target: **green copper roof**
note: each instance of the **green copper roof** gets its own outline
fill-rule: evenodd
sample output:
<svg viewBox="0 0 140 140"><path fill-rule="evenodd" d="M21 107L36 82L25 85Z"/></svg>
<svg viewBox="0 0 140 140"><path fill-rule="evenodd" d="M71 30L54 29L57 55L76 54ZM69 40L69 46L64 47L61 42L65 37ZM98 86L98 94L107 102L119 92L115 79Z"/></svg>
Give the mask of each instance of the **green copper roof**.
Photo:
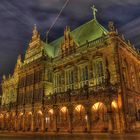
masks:
<svg viewBox="0 0 140 140"><path fill-rule="evenodd" d="M45 45L45 50L48 56L53 58L54 56L55 58L54 53L54 47L50 45L47 43Z"/></svg>
<svg viewBox="0 0 140 140"><path fill-rule="evenodd" d="M71 34L76 43L79 45L85 44L87 40L90 41L96 40L97 39L101 37L102 37L103 33L106 34L109 32L95 19L92 20L82 25L71 32ZM49 44L46 44L46 48L49 56L54 57L58 55L59 53L60 46L63 39L63 36L58 39L54 41Z"/></svg>

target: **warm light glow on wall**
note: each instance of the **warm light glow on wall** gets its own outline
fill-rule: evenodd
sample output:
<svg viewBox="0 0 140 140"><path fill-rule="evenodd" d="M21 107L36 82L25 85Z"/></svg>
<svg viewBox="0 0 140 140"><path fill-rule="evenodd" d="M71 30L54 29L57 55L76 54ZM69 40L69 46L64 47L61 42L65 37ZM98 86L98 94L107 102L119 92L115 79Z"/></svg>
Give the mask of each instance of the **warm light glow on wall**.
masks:
<svg viewBox="0 0 140 140"><path fill-rule="evenodd" d="M92 106L92 108L95 112L96 111L100 109L101 106L102 108L103 104L104 103L98 102L96 103Z"/></svg>
<svg viewBox="0 0 140 140"><path fill-rule="evenodd" d="M113 108L117 109L118 107L118 106L116 102L117 101L113 101L111 105Z"/></svg>
<svg viewBox="0 0 140 140"><path fill-rule="evenodd" d="M9 114L6 114L6 118L10 117L9 116Z"/></svg>
<svg viewBox="0 0 140 140"><path fill-rule="evenodd" d="M42 111L40 110L39 109L38 114L42 115Z"/></svg>
<svg viewBox="0 0 140 140"><path fill-rule="evenodd" d="M53 108L52 110L51 108L48 112L51 114L54 114Z"/></svg>
<svg viewBox="0 0 140 140"><path fill-rule="evenodd" d="M78 112L82 111L84 108L82 105L77 105L79 106L76 106L75 110Z"/></svg>
<svg viewBox="0 0 140 140"><path fill-rule="evenodd" d="M23 114L22 111L19 115L20 116L24 115Z"/></svg>
<svg viewBox="0 0 140 140"><path fill-rule="evenodd" d="M67 111L67 107L62 107L61 110L62 113L66 113Z"/></svg>
<svg viewBox="0 0 140 140"><path fill-rule="evenodd" d="M28 115L32 115L32 112L28 112Z"/></svg>
<svg viewBox="0 0 140 140"><path fill-rule="evenodd" d="M3 116L4 115L0 114L0 118L3 118Z"/></svg>
<svg viewBox="0 0 140 140"><path fill-rule="evenodd" d="M85 116L85 120L87 121L88 120L88 116L86 114Z"/></svg>

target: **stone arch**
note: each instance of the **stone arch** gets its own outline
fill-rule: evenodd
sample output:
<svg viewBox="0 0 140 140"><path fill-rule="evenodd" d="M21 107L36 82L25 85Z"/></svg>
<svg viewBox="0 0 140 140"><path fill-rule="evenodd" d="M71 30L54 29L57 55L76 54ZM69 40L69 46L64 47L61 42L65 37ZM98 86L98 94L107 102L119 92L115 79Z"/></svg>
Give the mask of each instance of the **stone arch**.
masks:
<svg viewBox="0 0 140 140"><path fill-rule="evenodd" d="M4 124L4 115L2 114L0 114L0 130L3 130Z"/></svg>
<svg viewBox="0 0 140 140"><path fill-rule="evenodd" d="M108 122L107 109L106 105L102 102L97 102L93 104L91 110L91 129L94 131L107 131L108 129Z"/></svg>
<svg viewBox="0 0 140 140"><path fill-rule="evenodd" d="M80 104L79 104L75 106L73 112L73 124L74 128L72 129L80 131L85 131L86 127L86 113L84 105Z"/></svg>
<svg viewBox="0 0 140 140"><path fill-rule="evenodd" d="M32 112L27 112L25 116L25 130L27 131L31 131L32 127L32 114L33 116Z"/></svg>
<svg viewBox="0 0 140 140"><path fill-rule="evenodd" d="M38 110L35 114L35 131L41 131L42 124L43 114L41 110Z"/></svg>
<svg viewBox="0 0 140 140"><path fill-rule="evenodd" d="M52 108L48 108L50 109L47 109L45 117L45 121L46 123L45 122L46 130L47 131L53 131L54 127L54 109Z"/></svg>
<svg viewBox="0 0 140 140"><path fill-rule="evenodd" d="M60 129L60 131L68 131L69 120L68 122L69 119L68 110L67 106L62 106L61 108L60 106L59 113L59 120L58 125Z"/></svg>

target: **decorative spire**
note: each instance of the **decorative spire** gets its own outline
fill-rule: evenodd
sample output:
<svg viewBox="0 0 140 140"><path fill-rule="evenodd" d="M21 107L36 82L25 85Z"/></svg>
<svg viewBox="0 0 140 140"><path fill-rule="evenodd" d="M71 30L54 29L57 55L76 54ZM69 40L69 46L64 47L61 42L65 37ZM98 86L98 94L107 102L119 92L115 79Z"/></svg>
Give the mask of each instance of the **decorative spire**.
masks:
<svg viewBox="0 0 140 140"><path fill-rule="evenodd" d="M124 40L125 40L125 38L123 34L122 34L121 38Z"/></svg>
<svg viewBox="0 0 140 140"><path fill-rule="evenodd" d="M18 65L22 64L21 63L21 55L18 55L17 62Z"/></svg>
<svg viewBox="0 0 140 140"><path fill-rule="evenodd" d="M128 41L128 45L131 45L131 43L129 39Z"/></svg>
<svg viewBox="0 0 140 140"><path fill-rule="evenodd" d="M4 81L6 78L6 76L4 74L2 78L3 78Z"/></svg>
<svg viewBox="0 0 140 140"><path fill-rule="evenodd" d="M37 33L37 28L36 24L34 24L33 33L33 35L36 35Z"/></svg>
<svg viewBox="0 0 140 140"><path fill-rule="evenodd" d="M33 29L32 34L32 38L31 42L37 39L40 39L40 36L38 31L37 28L36 24L35 23Z"/></svg>
<svg viewBox="0 0 140 140"><path fill-rule="evenodd" d="M115 30L114 23L111 21L109 21L108 27L110 32L116 31Z"/></svg>
<svg viewBox="0 0 140 140"><path fill-rule="evenodd" d="M91 8L93 11L93 15L95 20L96 18L96 14L98 10L96 8L94 4Z"/></svg>

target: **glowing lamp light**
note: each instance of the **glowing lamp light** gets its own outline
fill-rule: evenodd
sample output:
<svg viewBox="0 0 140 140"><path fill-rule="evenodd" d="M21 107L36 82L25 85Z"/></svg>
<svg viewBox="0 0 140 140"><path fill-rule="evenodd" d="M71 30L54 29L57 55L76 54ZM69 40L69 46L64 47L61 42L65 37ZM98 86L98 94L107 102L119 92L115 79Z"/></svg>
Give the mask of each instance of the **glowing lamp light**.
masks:
<svg viewBox="0 0 140 140"><path fill-rule="evenodd" d="M54 114L53 108L52 110L51 108L48 112L51 114Z"/></svg>
<svg viewBox="0 0 140 140"><path fill-rule="evenodd" d="M62 113L66 113L67 111L67 107L62 107L61 110Z"/></svg>
<svg viewBox="0 0 140 140"><path fill-rule="evenodd" d="M28 115L32 115L32 112L29 112Z"/></svg>
<svg viewBox="0 0 140 140"><path fill-rule="evenodd" d="M38 111L39 114L42 115L42 111Z"/></svg>
<svg viewBox="0 0 140 140"><path fill-rule="evenodd" d="M77 105L79 106L76 106L75 110L78 112L79 112L85 108L81 105Z"/></svg>
<svg viewBox="0 0 140 140"><path fill-rule="evenodd" d="M86 114L85 116L85 120L87 121L88 120L88 116Z"/></svg>
<svg viewBox="0 0 140 140"><path fill-rule="evenodd" d="M117 109L118 107L117 103L115 102L117 101L113 101L112 104L111 104L113 108Z"/></svg>
<svg viewBox="0 0 140 140"><path fill-rule="evenodd" d="M49 117L46 117L46 123L48 123L50 119Z"/></svg>
<svg viewBox="0 0 140 140"><path fill-rule="evenodd" d="M102 106L104 105L102 104L104 103L99 102L95 103L92 107L92 109L96 111Z"/></svg>
<svg viewBox="0 0 140 140"><path fill-rule="evenodd" d="M20 113L20 116L24 115L22 114L24 113Z"/></svg>

